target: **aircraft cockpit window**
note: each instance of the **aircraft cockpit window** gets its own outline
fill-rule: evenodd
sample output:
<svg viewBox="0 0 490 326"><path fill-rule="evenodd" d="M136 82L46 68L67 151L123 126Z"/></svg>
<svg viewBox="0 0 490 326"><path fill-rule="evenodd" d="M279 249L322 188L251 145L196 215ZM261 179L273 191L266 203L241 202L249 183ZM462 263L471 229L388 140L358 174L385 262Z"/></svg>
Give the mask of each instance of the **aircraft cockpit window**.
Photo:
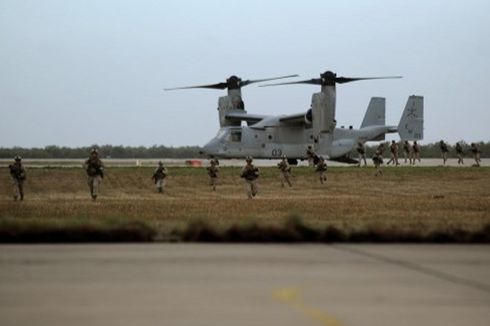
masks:
<svg viewBox="0 0 490 326"><path fill-rule="evenodd" d="M241 142L242 134L242 132L238 130L234 131L231 131L231 141L234 142Z"/></svg>

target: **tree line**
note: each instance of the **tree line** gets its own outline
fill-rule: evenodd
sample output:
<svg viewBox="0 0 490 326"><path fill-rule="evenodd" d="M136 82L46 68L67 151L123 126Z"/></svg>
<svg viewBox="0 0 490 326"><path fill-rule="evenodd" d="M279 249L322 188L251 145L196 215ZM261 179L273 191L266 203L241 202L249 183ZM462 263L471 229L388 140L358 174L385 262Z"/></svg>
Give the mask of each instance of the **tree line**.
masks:
<svg viewBox="0 0 490 326"><path fill-rule="evenodd" d="M200 158L204 157L199 153L202 147L196 146L168 147L161 145L155 145L150 147L140 146L134 147L130 146L98 145L94 145L83 147L62 147L54 145L50 145L42 148L30 148L16 147L8 148L0 147L0 158L6 159L14 157L18 155L24 158L41 159L78 159L87 157L92 148L97 148L101 156L105 158L116 158L120 159L133 158ZM441 153L438 141L434 143L424 144L420 145L422 157L435 158L440 157ZM490 142L478 142L482 158L490 158ZM470 145L464 141L460 141L466 156L471 157ZM456 157L455 144L448 144L449 152L448 157ZM368 156L373 154L379 144L370 145L366 146ZM388 154L390 142L385 142L385 147ZM399 153L402 154L402 146L399 142ZM356 152L354 149L351 157L356 157Z"/></svg>
<svg viewBox="0 0 490 326"><path fill-rule="evenodd" d="M21 147L5 148L0 148L0 158L12 158L18 155L24 158L43 159L78 159L88 157L92 148L96 148L99 152L100 156L104 158L116 158L120 159L133 158L190 158L200 157L199 151L202 149L197 146L169 147L161 145L159 146L155 145L150 147L140 146L134 147L130 146L94 145L83 147L62 147L54 145L50 145L43 148L25 148Z"/></svg>

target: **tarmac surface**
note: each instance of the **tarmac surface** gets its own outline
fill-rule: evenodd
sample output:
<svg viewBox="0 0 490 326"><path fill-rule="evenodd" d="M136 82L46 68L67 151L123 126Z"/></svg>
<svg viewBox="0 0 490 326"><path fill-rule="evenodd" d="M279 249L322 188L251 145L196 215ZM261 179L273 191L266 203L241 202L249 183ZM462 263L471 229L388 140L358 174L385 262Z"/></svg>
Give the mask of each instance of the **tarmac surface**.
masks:
<svg viewBox="0 0 490 326"><path fill-rule="evenodd" d="M490 325L490 246L486 245L240 245L152 244L145 245L0 245L0 321L1 326L18 325L211 325L325 325L329 326L354 325Z"/></svg>

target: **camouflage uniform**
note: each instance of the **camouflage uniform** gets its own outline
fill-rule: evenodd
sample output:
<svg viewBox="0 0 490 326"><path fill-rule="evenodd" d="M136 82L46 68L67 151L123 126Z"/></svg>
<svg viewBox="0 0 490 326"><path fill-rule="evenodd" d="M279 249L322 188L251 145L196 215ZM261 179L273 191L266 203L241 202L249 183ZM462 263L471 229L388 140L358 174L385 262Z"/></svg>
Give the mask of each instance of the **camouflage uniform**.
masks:
<svg viewBox="0 0 490 326"><path fill-rule="evenodd" d="M87 180L91 195L92 199L96 200L98 194L98 190L100 183L104 176L103 167L103 162L99 159L97 150L93 149L91 152L90 157L85 161L84 165L88 178Z"/></svg>
<svg viewBox="0 0 490 326"><path fill-rule="evenodd" d="M210 165L211 166L207 167L207 172L210 179L209 184L211 187L212 185L212 190L215 191L216 189L217 180L218 176L219 168L217 167L218 163L218 162L213 159L213 160L210 161Z"/></svg>
<svg viewBox="0 0 490 326"><path fill-rule="evenodd" d="M281 161L277 164L279 171L280 169L281 186L284 187L286 182L290 187L292 187L292 185L290 181L291 173L291 168L288 163L286 157L283 157Z"/></svg>
<svg viewBox="0 0 490 326"><path fill-rule="evenodd" d="M392 161L395 166L399 165L398 158L398 144L393 140L390 146L391 157L390 159L387 163L387 165L391 163Z"/></svg>
<svg viewBox="0 0 490 326"><path fill-rule="evenodd" d="M20 198L21 202L24 198L24 189L23 184L26 179L26 173L24 168L21 162L21 158L16 155L14 163L9 165L10 174L12 178L13 195L15 202Z"/></svg>
<svg viewBox="0 0 490 326"><path fill-rule="evenodd" d="M463 149L460 143L458 141L455 146L456 153L458 158L458 165L462 164L463 165L464 165L464 161L463 158L464 154Z"/></svg>
<svg viewBox="0 0 490 326"><path fill-rule="evenodd" d="M479 167L481 162L480 155L481 157L481 152L476 143L471 143L471 150L473 157L475 161L475 166Z"/></svg>
<svg viewBox="0 0 490 326"><path fill-rule="evenodd" d="M380 150L378 148L375 153L372 159L375 166L376 170L375 176L382 175L383 173L381 169L381 164L383 164L383 158Z"/></svg>
<svg viewBox="0 0 490 326"><path fill-rule="evenodd" d="M366 153L364 145L361 141L359 141L356 149L359 155L359 162L358 167L362 166L361 165L362 160L364 161L364 165L365 167L367 165L366 158L365 152Z"/></svg>
<svg viewBox="0 0 490 326"><path fill-rule="evenodd" d="M323 184L327 179L326 173L327 169L327 164L322 156L321 158L320 156L318 164L316 166L316 170L315 170L319 175L319 179L321 184Z"/></svg>
<svg viewBox="0 0 490 326"><path fill-rule="evenodd" d="M414 165L416 160L418 160L420 164L421 160L420 155L420 148L416 141L415 140L412 146L412 164Z"/></svg>
<svg viewBox="0 0 490 326"><path fill-rule="evenodd" d="M164 167L162 162L161 161L157 164L159 165L155 170L152 176L152 180L153 179L157 189L160 194L164 191L165 184L165 180L168 175L168 170Z"/></svg>
<svg viewBox="0 0 490 326"><path fill-rule="evenodd" d="M447 160L447 154L449 151L446 143L442 140L439 143L440 148L442 156L444 166Z"/></svg>
<svg viewBox="0 0 490 326"><path fill-rule="evenodd" d="M411 155L411 148L409 142L405 140L403 144L403 150L404 158L404 162L407 163L407 157L409 160L410 165L412 160Z"/></svg>
<svg viewBox="0 0 490 326"><path fill-rule="evenodd" d="M246 187L247 193L248 198L251 199L256 196L258 192L257 187L256 181L259 176L259 169L255 167L252 163L252 158L247 156L246 160L247 164L242 168L240 176L245 179L246 183Z"/></svg>
<svg viewBox="0 0 490 326"><path fill-rule="evenodd" d="M306 156L308 160L308 163L309 167L314 167L315 163L315 157L316 155L313 150L311 146L308 146L307 150L306 151Z"/></svg>

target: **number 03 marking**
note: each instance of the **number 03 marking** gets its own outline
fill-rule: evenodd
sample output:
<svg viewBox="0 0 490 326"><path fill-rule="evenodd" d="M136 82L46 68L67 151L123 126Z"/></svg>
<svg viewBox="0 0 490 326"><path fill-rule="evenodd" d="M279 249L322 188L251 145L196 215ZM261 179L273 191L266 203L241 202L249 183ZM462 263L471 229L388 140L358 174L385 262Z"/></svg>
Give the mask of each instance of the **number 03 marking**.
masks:
<svg viewBox="0 0 490 326"><path fill-rule="evenodd" d="M282 156L282 150L280 149L273 149L272 152L272 156L275 157Z"/></svg>

